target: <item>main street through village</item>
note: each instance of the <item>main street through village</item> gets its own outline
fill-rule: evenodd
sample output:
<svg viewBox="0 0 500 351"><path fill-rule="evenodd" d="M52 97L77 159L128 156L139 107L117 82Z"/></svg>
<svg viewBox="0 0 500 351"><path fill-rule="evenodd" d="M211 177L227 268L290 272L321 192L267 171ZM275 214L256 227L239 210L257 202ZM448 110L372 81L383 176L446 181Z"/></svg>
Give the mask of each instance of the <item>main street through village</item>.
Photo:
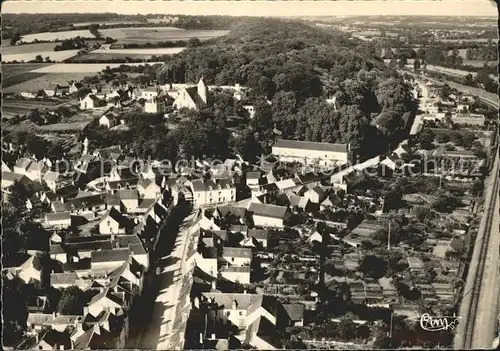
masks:
<svg viewBox="0 0 500 351"><path fill-rule="evenodd" d="M158 291L158 295L154 303L152 314L148 324L143 326L139 331L134 344L134 348L143 349L154 349L175 350L182 349L183 336L178 333L184 330L179 322L179 317L186 322L188 316L182 314L189 303L189 293L193 275L188 272L193 265L188 259L196 248L198 228L194 225L198 215L198 211L193 211L180 225L178 234L166 231L161 234L165 236L176 235L174 248L171 254L161 258L158 263L159 272L156 276ZM163 240L160 239L160 246Z"/></svg>

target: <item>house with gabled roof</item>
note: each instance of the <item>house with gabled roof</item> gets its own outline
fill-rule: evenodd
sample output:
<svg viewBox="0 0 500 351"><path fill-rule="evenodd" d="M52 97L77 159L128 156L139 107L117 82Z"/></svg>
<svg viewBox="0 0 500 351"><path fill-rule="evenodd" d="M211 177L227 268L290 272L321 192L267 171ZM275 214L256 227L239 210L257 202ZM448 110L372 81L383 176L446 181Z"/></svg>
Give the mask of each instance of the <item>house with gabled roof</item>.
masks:
<svg viewBox="0 0 500 351"><path fill-rule="evenodd" d="M81 110L94 109L100 106L100 99L94 94L88 94L87 96L80 100L80 108Z"/></svg>
<svg viewBox="0 0 500 351"><path fill-rule="evenodd" d="M32 181L36 181L41 182L44 174L49 170L49 168L46 164L45 161L42 160L37 162L35 161L31 162L27 170L26 171L26 176Z"/></svg>
<svg viewBox="0 0 500 351"><path fill-rule="evenodd" d="M279 349L283 347L277 331L282 329L289 325L292 325L286 312L281 304L273 297L265 295L242 293L244 294L233 293L207 292L203 292L200 299L195 298L193 309L199 309L201 304L214 316L217 321L224 325L233 325L237 327L240 333L234 336L239 340L241 344L248 344L258 349Z"/></svg>
<svg viewBox="0 0 500 351"><path fill-rule="evenodd" d="M4 189L8 188L14 184L15 182L19 182L21 184L26 184L33 183L23 174L16 173L10 172L2 172L1 186L3 190Z"/></svg>
<svg viewBox="0 0 500 351"><path fill-rule="evenodd" d="M113 247L116 249L128 248L130 257L143 266L145 270L149 270L149 256L147 251L143 243L137 234L129 234L127 235L118 235L114 237L113 243Z"/></svg>
<svg viewBox="0 0 500 351"><path fill-rule="evenodd" d="M236 188L229 179L220 179L205 181L201 179L196 179L187 183L187 186L191 189L193 196L193 206L212 205L236 201Z"/></svg>
<svg viewBox="0 0 500 351"><path fill-rule="evenodd" d="M64 212L50 213L45 214L45 225L52 228L57 229L65 229L71 227L72 223L72 219L71 214L68 210Z"/></svg>
<svg viewBox="0 0 500 351"><path fill-rule="evenodd" d="M251 248L233 247L223 247L222 251L221 262L236 266L250 266L252 260L253 254Z"/></svg>
<svg viewBox="0 0 500 351"><path fill-rule="evenodd" d="M110 250L106 250L98 251L91 252L91 269L114 269L122 265L126 261L127 261L130 255L130 251L128 247L124 248L115 248Z"/></svg>
<svg viewBox="0 0 500 351"><path fill-rule="evenodd" d="M250 284L250 275L251 271L250 266L223 266L219 269L219 273L221 277L231 282L239 284Z"/></svg>
<svg viewBox="0 0 500 351"><path fill-rule="evenodd" d="M94 316L97 316L104 311L109 311L116 314L120 311L128 309L128 301L126 301L125 295L123 292L117 293L108 287L104 287L103 291L93 297L89 303L87 307L89 313Z"/></svg>
<svg viewBox="0 0 500 351"><path fill-rule="evenodd" d="M115 333L111 333L107 331L98 324L94 324L94 326L89 329L82 334L75 338L73 344L73 349L83 350L114 349L118 348L117 345L117 336Z"/></svg>
<svg viewBox="0 0 500 351"><path fill-rule="evenodd" d="M119 211L114 208L111 208L105 213L99 222L99 234L125 234L128 228L127 228L129 224L129 220L124 216Z"/></svg>
<svg viewBox="0 0 500 351"><path fill-rule="evenodd" d="M339 205L342 201L342 199L335 193L333 193L329 195L321 202L320 207L321 211L323 211L327 209L328 208L334 208L334 207Z"/></svg>
<svg viewBox="0 0 500 351"><path fill-rule="evenodd" d="M146 100L144 104L144 108L143 108L145 113L157 114L158 113L165 113L166 110L166 106L165 97L160 96L156 96Z"/></svg>
<svg viewBox="0 0 500 351"><path fill-rule="evenodd" d="M120 124L120 119L118 115L113 112L109 112L104 114L99 118L99 125L104 126L110 129Z"/></svg>
<svg viewBox="0 0 500 351"><path fill-rule="evenodd" d="M69 94L72 94L78 92L83 86L83 84L77 81L70 81L69 84Z"/></svg>
<svg viewBox="0 0 500 351"><path fill-rule="evenodd" d="M1 164L1 170L2 174L4 172L12 172L12 171L4 161L2 159Z"/></svg>
<svg viewBox="0 0 500 351"><path fill-rule="evenodd" d="M320 187L318 186L313 187L315 188L310 189L304 193L304 197L308 198L311 203L319 204L320 203L326 198L326 194L324 190Z"/></svg>
<svg viewBox="0 0 500 351"><path fill-rule="evenodd" d="M157 199L162 194L162 190L160 186L156 183L155 179L140 179L137 185L137 188L141 197L147 199Z"/></svg>
<svg viewBox="0 0 500 351"><path fill-rule="evenodd" d="M19 158L13 168L13 172L19 174L26 175L29 167L35 160L28 158Z"/></svg>
<svg viewBox="0 0 500 351"><path fill-rule="evenodd" d="M173 106L178 109L184 108L198 110L202 109L206 107L208 103L208 89L203 80L201 77L197 85L185 88L180 90L178 95L174 101Z"/></svg>
<svg viewBox="0 0 500 351"><path fill-rule="evenodd" d="M58 188L62 187L64 184L63 180L64 180L62 175L58 172L57 172L49 170L43 175L43 180L49 189L53 191L53 192L57 192Z"/></svg>
<svg viewBox="0 0 500 351"><path fill-rule="evenodd" d="M284 206L279 206L254 202L249 204L248 210L252 216L255 227L269 227L284 228L284 222L290 214L289 208Z"/></svg>
<svg viewBox="0 0 500 351"><path fill-rule="evenodd" d="M269 233L267 230L263 229L249 229L247 235L248 238L252 238L256 240L263 248L267 248Z"/></svg>
<svg viewBox="0 0 500 351"><path fill-rule="evenodd" d="M17 275L21 280L27 284L32 283L40 283L42 280L42 265L40 259L38 255L33 255L28 258L22 265L16 268Z"/></svg>

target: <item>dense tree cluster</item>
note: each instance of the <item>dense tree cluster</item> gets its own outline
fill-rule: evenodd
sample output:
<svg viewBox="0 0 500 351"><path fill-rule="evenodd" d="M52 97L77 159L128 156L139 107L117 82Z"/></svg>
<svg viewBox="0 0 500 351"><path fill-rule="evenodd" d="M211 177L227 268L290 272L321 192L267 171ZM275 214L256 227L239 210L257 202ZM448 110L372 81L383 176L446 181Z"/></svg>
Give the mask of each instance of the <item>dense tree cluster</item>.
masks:
<svg viewBox="0 0 500 351"><path fill-rule="evenodd" d="M267 139L266 132L275 127L282 132L283 137L324 142L351 142L353 147L364 150L372 150L373 145L383 145L403 128L401 114L414 108L408 86L396 75L391 78L391 73L375 56L371 49L354 50L354 43L339 33L332 34L301 23L264 19L246 20L227 36L192 47L172 57L158 72L158 83L183 82L195 82L202 76L210 84L225 85L238 83L250 87L253 95L249 98L254 102L256 112L252 124L253 130L259 133L260 140ZM370 125L372 114L382 113L379 130ZM326 102L326 97L336 97L339 108Z"/></svg>
<svg viewBox="0 0 500 351"><path fill-rule="evenodd" d="M83 315L83 309L87 304L90 299L90 291L82 291L79 287L75 286L69 286L63 290L58 303L57 308L58 313L65 315Z"/></svg>
<svg viewBox="0 0 500 351"><path fill-rule="evenodd" d="M473 60L492 61L497 60L498 55L497 48L491 44L489 45L476 48L469 48L466 53L466 58L469 60Z"/></svg>
<svg viewBox="0 0 500 351"><path fill-rule="evenodd" d="M84 39L78 36L78 37L73 38L64 40L58 45L54 46L54 51L58 51L71 50L80 49L84 47L85 43Z"/></svg>
<svg viewBox="0 0 500 351"><path fill-rule="evenodd" d="M184 40L177 40L175 41L160 41L152 43L148 42L142 44L140 43L126 43L124 44L124 48L128 49L129 48L165 48L182 47L186 47L188 43L188 41Z"/></svg>
<svg viewBox="0 0 500 351"><path fill-rule="evenodd" d="M10 142L19 147L19 157L28 156L35 156L37 159L41 159L45 157L52 159L59 159L68 151L61 141L57 140L53 141L39 136L33 133L24 131L4 131L3 135L4 141L8 143ZM9 153L2 152L2 157L9 157Z"/></svg>

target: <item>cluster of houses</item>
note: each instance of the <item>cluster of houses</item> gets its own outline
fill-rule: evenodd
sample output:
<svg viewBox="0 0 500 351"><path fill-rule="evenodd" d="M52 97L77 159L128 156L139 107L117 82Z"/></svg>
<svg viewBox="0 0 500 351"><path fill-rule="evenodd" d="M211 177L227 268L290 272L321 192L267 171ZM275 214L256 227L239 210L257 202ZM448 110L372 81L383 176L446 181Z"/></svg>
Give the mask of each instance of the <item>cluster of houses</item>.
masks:
<svg viewBox="0 0 500 351"><path fill-rule="evenodd" d="M273 162L262 161L260 165L251 165L238 156L215 166L206 161L197 161L196 166L204 172L200 178L191 167L165 171L159 162L137 160L119 147L111 147L88 153L88 141L84 143L84 151L79 159L62 173L59 161L21 157L13 166L2 163L2 190L7 193L15 182L30 186L34 191L27 204L28 208L42 206L44 214L40 222L51 234L43 246L26 248L30 257L23 265L9 269L8 274L25 282L60 289L76 286L92 295L81 316L58 315L41 292L31 304L27 325L29 340L20 348L57 349L83 349L122 348L128 332L128 314L135 298L144 288L144 278L150 267L150 254L156 247L161 227L173 206L184 202L202 209L197 236L199 240L194 257L194 282L191 292L191 312L202 316L206 323L195 347L225 349L246 344L259 349L279 349L283 347L282 333L288 326L304 326L304 312L315 307L315 291L306 299L293 289L288 293L283 293L284 285L297 288L306 281L321 279L316 255L297 254L280 257L276 282L255 293L237 292L227 287L254 284L254 268L264 269L276 261L271 249L270 231L281 231L291 226L312 245L323 242L325 234L316 223L323 221L331 231L330 236L349 250L333 244L330 261L337 269L357 272L361 261L360 250L364 240L385 229L377 219L384 216L386 205L384 198L368 191L362 196L352 191L365 169L385 167L394 172L416 167L401 160L397 154L386 158L378 157L353 166L355 157L349 145L278 139L272 147ZM168 104L175 108L201 109L207 106L212 87L207 87L201 78L196 86L171 84L141 89L122 87L115 89L96 88L79 101L82 110L98 108L103 100L144 99L144 111L148 113L164 113ZM350 286L353 300L379 306L394 306L401 314L412 315L419 309L398 296L396 282L386 278L372 280L336 277ZM400 279L424 292L425 299L451 303L455 291L448 280L429 281L424 279L430 264L436 272L458 272L457 265L432 260L424 265L417 256L407 256L410 276L401 275ZM448 251L457 252L461 242L452 238L428 243L442 257ZM117 110L107 110L98 121L109 128L123 123ZM359 215L364 218L353 227L347 218L325 220L323 213ZM92 175L96 169L101 170L80 190L75 181L80 176ZM41 257L45 252L57 265L46 274ZM237 100L244 101L246 89L237 85L229 88ZM305 223L295 224L291 219L298 216L307 217ZM68 88L68 95L83 87L73 83ZM250 116L255 112L252 105L244 105ZM288 296L288 303L279 302L276 296ZM466 109L454 104L458 116ZM276 163L294 166L279 168ZM334 96L327 101L336 105Z"/></svg>
<svg viewBox="0 0 500 351"><path fill-rule="evenodd" d="M115 150L98 150L92 155L83 155L77 164L80 168L58 173L57 163L46 159L20 158L12 168L2 162L2 189L7 194L15 181L28 186L34 192L28 200L29 205L38 204L43 206L44 217L37 219L50 235L26 245L28 260L18 267L7 269L7 278L19 277L25 284L34 284L37 288L33 301L28 301L27 339L17 346L21 349L84 349L123 348L128 332L128 313L135 298L143 290L145 274L150 269L150 255L158 242L161 224L168 218L172 203L170 192L159 183L154 173L146 171L133 174L125 165L129 160L123 157L120 164L116 162L109 173L100 178L104 187L82 190L77 188L74 181L78 172L87 170L90 165L106 161L102 157L110 157ZM80 315L60 315L56 307L48 304L47 288L65 289L75 285L92 296ZM50 257L51 265L44 264Z"/></svg>
<svg viewBox="0 0 500 351"><path fill-rule="evenodd" d="M471 106L474 102L474 96L464 94L460 95L454 94L450 94L446 99L439 97L434 93L431 93L429 98L426 104L420 108L424 113L422 118L425 121L444 122L448 120L457 125L464 126L484 127L486 120L484 115L471 112ZM432 89L432 84L428 87Z"/></svg>

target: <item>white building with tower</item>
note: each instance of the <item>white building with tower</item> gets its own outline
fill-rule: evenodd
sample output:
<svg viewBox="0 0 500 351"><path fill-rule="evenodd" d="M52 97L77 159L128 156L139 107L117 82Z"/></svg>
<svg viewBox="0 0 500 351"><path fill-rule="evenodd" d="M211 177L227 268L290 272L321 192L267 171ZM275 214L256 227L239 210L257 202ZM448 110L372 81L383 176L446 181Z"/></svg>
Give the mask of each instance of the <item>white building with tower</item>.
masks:
<svg viewBox="0 0 500 351"><path fill-rule="evenodd" d="M208 104L208 88L205 84L202 77L196 86L187 87L180 90L179 93L175 99L173 106L178 109L185 108L191 109L198 110L205 108Z"/></svg>

